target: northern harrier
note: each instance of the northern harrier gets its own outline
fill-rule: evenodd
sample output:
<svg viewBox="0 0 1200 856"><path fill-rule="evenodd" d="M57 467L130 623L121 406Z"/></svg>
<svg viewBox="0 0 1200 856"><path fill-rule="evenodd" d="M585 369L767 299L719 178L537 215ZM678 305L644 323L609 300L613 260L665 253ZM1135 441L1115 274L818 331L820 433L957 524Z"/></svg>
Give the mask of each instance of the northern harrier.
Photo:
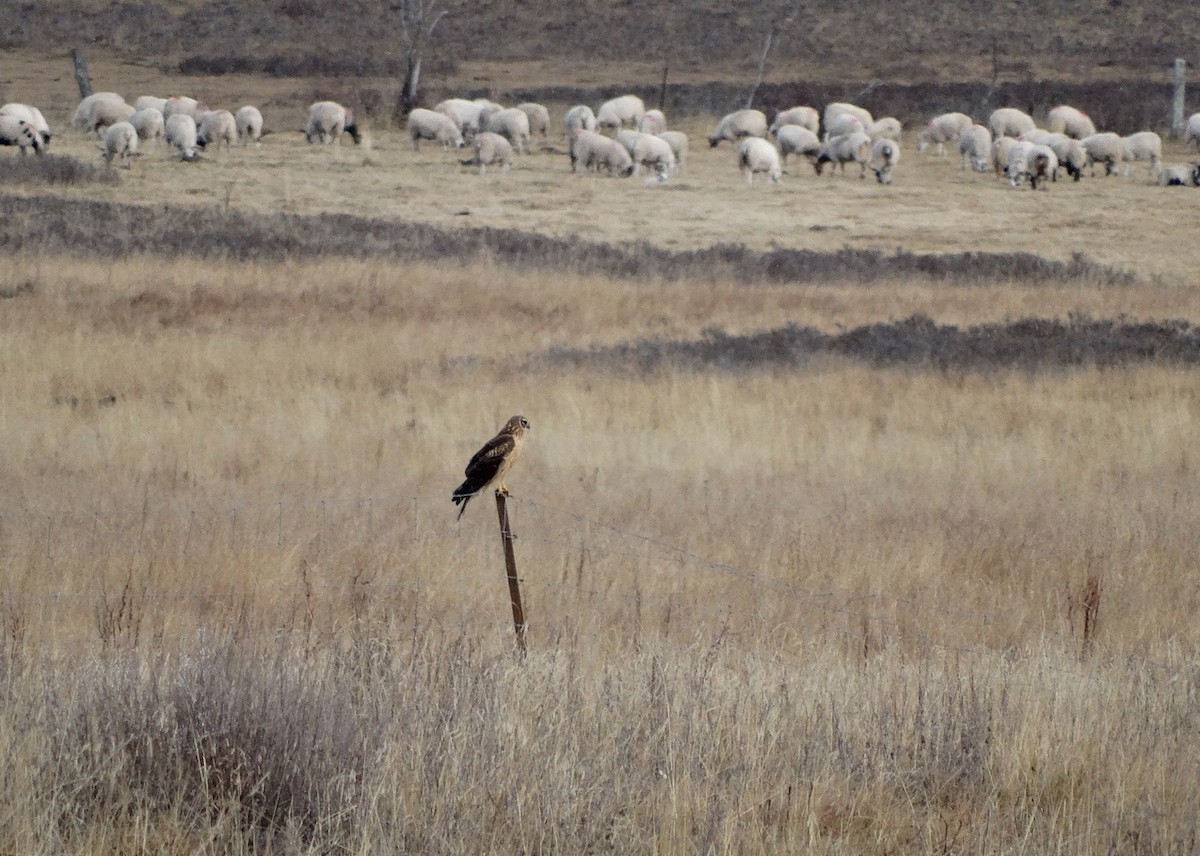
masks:
<svg viewBox="0 0 1200 856"><path fill-rule="evenodd" d="M472 457L465 470L466 479L452 494L453 504L461 505L458 515L460 519L470 499L494 482L498 485L497 493L508 494L503 478L519 455L525 432L530 429L529 422L521 415L511 417L497 435L490 440Z"/></svg>

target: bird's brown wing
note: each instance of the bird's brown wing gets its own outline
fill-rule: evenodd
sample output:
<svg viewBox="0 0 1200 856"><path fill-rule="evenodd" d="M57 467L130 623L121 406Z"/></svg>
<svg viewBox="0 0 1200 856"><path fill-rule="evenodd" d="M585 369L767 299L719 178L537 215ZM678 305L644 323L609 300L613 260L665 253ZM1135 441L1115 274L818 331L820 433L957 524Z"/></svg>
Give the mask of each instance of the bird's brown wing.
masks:
<svg viewBox="0 0 1200 856"><path fill-rule="evenodd" d="M482 490L491 480L495 478L517 445L513 436L509 434L500 434L489 441L472 457L465 470L466 479L454 492L452 498L457 502Z"/></svg>

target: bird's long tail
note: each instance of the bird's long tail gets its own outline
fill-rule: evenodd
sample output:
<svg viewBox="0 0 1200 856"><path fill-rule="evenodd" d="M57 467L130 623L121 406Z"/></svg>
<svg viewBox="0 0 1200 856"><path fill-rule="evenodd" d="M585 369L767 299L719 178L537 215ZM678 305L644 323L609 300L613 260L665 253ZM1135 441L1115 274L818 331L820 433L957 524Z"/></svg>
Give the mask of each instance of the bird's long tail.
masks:
<svg viewBox="0 0 1200 856"><path fill-rule="evenodd" d="M468 492L466 483L453 492L452 497L452 502L456 505L460 506L456 520L461 519L470 500L476 493Z"/></svg>

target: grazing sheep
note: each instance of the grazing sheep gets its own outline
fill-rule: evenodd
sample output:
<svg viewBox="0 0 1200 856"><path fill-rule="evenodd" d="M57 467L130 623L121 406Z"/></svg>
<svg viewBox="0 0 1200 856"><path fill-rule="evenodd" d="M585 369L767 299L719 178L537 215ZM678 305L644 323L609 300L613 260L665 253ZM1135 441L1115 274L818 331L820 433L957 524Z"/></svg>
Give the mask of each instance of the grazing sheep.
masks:
<svg viewBox="0 0 1200 856"><path fill-rule="evenodd" d="M1070 176L1076 181L1080 180L1084 168L1087 164L1087 155L1079 141L1061 133L1042 132L1033 136L1029 141L1047 146L1053 150L1058 160L1059 165L1065 168ZM1056 173L1052 178L1057 181Z"/></svg>
<svg viewBox="0 0 1200 856"><path fill-rule="evenodd" d="M827 141L833 138L854 133L867 134L867 129L858 117L847 114L838 114L826 127L823 140Z"/></svg>
<svg viewBox="0 0 1200 856"><path fill-rule="evenodd" d="M566 113L564 119L564 127L566 136L569 141L574 131L579 130L595 131L597 127L596 116L588 105L574 105Z"/></svg>
<svg viewBox="0 0 1200 856"><path fill-rule="evenodd" d="M765 115L761 111L753 109L744 109L728 114L722 118L709 137L710 148L716 148L722 140L734 142L744 137L752 137L763 138L767 135L768 125Z"/></svg>
<svg viewBox="0 0 1200 856"><path fill-rule="evenodd" d="M636 128L646 111L644 104L641 98L635 95L623 95L604 102L595 114L598 128L610 128L617 129L627 124Z"/></svg>
<svg viewBox="0 0 1200 856"><path fill-rule="evenodd" d="M974 171L982 173L987 172L991 165L992 157L992 135L986 126L974 123L961 131L959 137L959 150L961 161L961 169L966 170L969 163Z"/></svg>
<svg viewBox="0 0 1200 856"><path fill-rule="evenodd" d="M634 174L637 174L639 167L644 166L657 174L660 181L666 181L668 176L676 171L676 162L671 144L654 134L639 133L634 145L632 155L635 166Z"/></svg>
<svg viewBox="0 0 1200 856"><path fill-rule="evenodd" d="M186 96L172 96L167 99L161 110L165 120L176 114L183 114L191 116L199 125L203 114L208 112L208 107L202 102L194 98Z"/></svg>
<svg viewBox="0 0 1200 856"><path fill-rule="evenodd" d="M86 134L95 133L99 136L102 130L118 122L127 121L135 111L133 107L127 104L119 94L107 92L93 94L83 99L78 106L71 121L71 126L82 129Z"/></svg>
<svg viewBox="0 0 1200 856"><path fill-rule="evenodd" d="M165 110L166 104L168 99L154 96L147 96L143 95L135 99L133 105L136 111L140 111L148 107L152 107L161 113Z"/></svg>
<svg viewBox="0 0 1200 856"><path fill-rule="evenodd" d="M1102 132L1086 137L1079 141L1087 156L1087 162L1091 167L1091 175L1095 176L1095 164L1101 162L1105 163L1106 175L1115 175L1124 160L1124 141L1118 134L1111 132Z"/></svg>
<svg viewBox="0 0 1200 856"><path fill-rule="evenodd" d="M1149 161L1149 175L1155 175L1162 161L1162 139L1157 133L1150 131L1141 131L1123 138L1123 154L1126 166L1126 176L1131 172L1133 163L1137 161Z"/></svg>
<svg viewBox="0 0 1200 856"><path fill-rule="evenodd" d="M820 131L820 117L816 109L810 106L801 105L786 109L778 112L768 131L771 135L777 135L779 130L788 124L805 128L815 135Z"/></svg>
<svg viewBox="0 0 1200 856"><path fill-rule="evenodd" d="M754 173L766 173L771 183L779 184L781 180L782 172L778 150L766 140L757 136L745 137L738 146L738 163L748 185L752 186Z"/></svg>
<svg viewBox="0 0 1200 856"><path fill-rule="evenodd" d="M167 143L179 152L183 160L190 161L196 159L197 137L197 128L195 120L190 116L179 112L165 120L165 138Z"/></svg>
<svg viewBox="0 0 1200 856"><path fill-rule="evenodd" d="M634 164L631 156L624 146L615 140L595 132L580 129L573 132L569 152L571 160L572 172L576 171L577 164L582 163L585 169L603 170L610 175L625 177L631 175L634 170Z"/></svg>
<svg viewBox="0 0 1200 856"><path fill-rule="evenodd" d="M685 133L677 131L665 131L658 135L662 139L670 145L675 162L675 172L682 172L684 169L689 150L689 140Z"/></svg>
<svg viewBox="0 0 1200 856"><path fill-rule="evenodd" d="M473 142L474 157L460 162L464 165L479 165L479 175L484 175L488 165L499 165L502 173L508 173L513 161L513 148L508 139L496 133L488 131L482 131L475 135Z"/></svg>
<svg viewBox="0 0 1200 856"><path fill-rule="evenodd" d="M1200 151L1200 112L1190 116L1186 123L1183 143L1185 148L1190 144L1194 144Z"/></svg>
<svg viewBox="0 0 1200 856"><path fill-rule="evenodd" d="M860 179L865 177L865 173L871 158L871 139L864 133L856 132L851 134L831 138L822 145L820 153L814 163L814 167L818 175L822 175L824 163L833 163L835 168L840 167L843 174L845 173L845 163L854 162L860 164Z"/></svg>
<svg viewBox="0 0 1200 856"><path fill-rule="evenodd" d="M1196 164L1187 164L1189 165L1164 167L1159 173L1155 183L1160 186L1187 186L1194 187L1200 185L1200 165Z"/></svg>
<svg viewBox="0 0 1200 856"><path fill-rule="evenodd" d="M26 121L41 140L37 152L45 151L48 147L52 136L51 130L44 116L38 108L30 105L19 103L8 103L0 107L0 116L10 116L17 119Z"/></svg>
<svg viewBox="0 0 1200 856"><path fill-rule="evenodd" d="M479 126L480 130L486 130L487 118L491 115L505 109L503 106L486 98L478 98L472 102L480 108L479 117Z"/></svg>
<svg viewBox="0 0 1200 856"><path fill-rule="evenodd" d="M1019 142L1014 137L1003 136L993 140L992 147L992 160L995 173L998 179L1006 172L1012 148Z"/></svg>
<svg viewBox="0 0 1200 856"><path fill-rule="evenodd" d="M655 135L665 132L667 129L667 121L663 112L657 109L653 109L646 112L639 122L637 128L640 132L648 134Z"/></svg>
<svg viewBox="0 0 1200 856"><path fill-rule="evenodd" d="M870 112L858 106L844 102L834 102L825 106L823 114L823 125L827 136L836 118L841 115L850 115L856 117L862 124L864 131L872 127L874 120Z"/></svg>
<svg viewBox="0 0 1200 856"><path fill-rule="evenodd" d="M918 135L917 142L917 149L918 153L924 152L931 144L935 145L937 156L945 155L945 143L959 140L962 132L974 124L972 118L960 112L951 112L939 115L930 120Z"/></svg>
<svg viewBox="0 0 1200 856"><path fill-rule="evenodd" d="M464 136L452 119L443 113L423 108L415 108L409 113L406 123L406 132L412 143L413 151L419 151L419 141L423 139L439 142L443 149L464 147Z"/></svg>
<svg viewBox="0 0 1200 856"><path fill-rule="evenodd" d="M130 117L129 122L136 130L140 141L161 142L165 137L165 121L160 111L154 107L150 106L139 109Z"/></svg>
<svg viewBox="0 0 1200 856"><path fill-rule="evenodd" d="M41 154L43 150L43 144L40 136L30 123L25 120L9 115L0 115L0 146L17 146L21 155L25 155L28 148L32 148L36 153Z"/></svg>
<svg viewBox="0 0 1200 856"><path fill-rule="evenodd" d="M308 109L308 116L305 133L307 141L311 144L317 142L324 144L340 144L340 139L343 133L348 133L357 145L361 142L361 136L351 110L331 101L314 102Z"/></svg>
<svg viewBox="0 0 1200 856"><path fill-rule="evenodd" d="M888 139L897 142L901 140L903 128L901 122L896 117L885 117L875 121L871 127L866 130L873 140L884 139Z"/></svg>
<svg viewBox="0 0 1200 856"><path fill-rule="evenodd" d="M632 158L634 154L635 145L640 132L633 130L624 129L618 131L613 138L629 152ZM637 170L635 165L635 175Z"/></svg>
<svg viewBox="0 0 1200 856"><path fill-rule="evenodd" d="M528 150L530 143L530 126L528 116L521 110L517 108L507 108L487 113L481 113L481 119L484 130L500 134L508 139L518 153L524 153Z"/></svg>
<svg viewBox="0 0 1200 856"><path fill-rule="evenodd" d="M1048 110L1046 121L1046 129L1054 133L1062 133L1069 137L1078 140L1096 133L1095 125L1087 115L1076 108L1066 105L1059 105Z"/></svg>
<svg viewBox="0 0 1200 856"><path fill-rule="evenodd" d="M106 162L111 164L114 158L119 158L128 169L132 164L132 158L138 151L138 132L130 122L118 122L109 126L104 136L100 150Z"/></svg>
<svg viewBox="0 0 1200 856"><path fill-rule="evenodd" d="M197 127L197 145L202 149L206 149L208 145L213 144L217 147L224 142L226 149L231 148L237 139L238 134L236 121L232 113L226 110L207 111L201 119Z"/></svg>
<svg viewBox="0 0 1200 856"><path fill-rule="evenodd" d="M251 144L258 148L263 133L264 123L261 111L253 105L245 105L237 110L234 116L238 138L244 147Z"/></svg>
<svg viewBox="0 0 1200 856"><path fill-rule="evenodd" d="M782 161L785 165L790 154L797 154L808 158L810 163L814 163L821 153L821 143L816 134L808 128L796 125L784 125L777 130L776 139Z"/></svg>
<svg viewBox="0 0 1200 856"><path fill-rule="evenodd" d="M433 107L434 111L441 113L451 119L459 130L465 136L471 136L481 131L480 118L482 107L479 103L464 99L454 98L441 101Z"/></svg>
<svg viewBox="0 0 1200 856"><path fill-rule="evenodd" d="M1047 181L1051 180L1058 167L1057 157L1049 146L1023 141L1017 141L1010 150L1007 171L1011 185L1016 188L1025 178L1029 179L1032 188L1036 191L1040 180L1043 190L1048 190Z"/></svg>
<svg viewBox="0 0 1200 856"><path fill-rule="evenodd" d="M1018 137L1036 127L1034 120L1027 114L1015 108L998 108L991 113L988 123L989 128L994 138L1005 136Z"/></svg>
<svg viewBox="0 0 1200 856"><path fill-rule="evenodd" d="M876 177L878 182L884 184L891 183L893 170L900 159L900 144L896 141L887 137L874 139L871 145L870 167Z"/></svg>
<svg viewBox="0 0 1200 856"><path fill-rule="evenodd" d="M543 139L547 137L550 124L549 110L543 105L537 103L527 102L518 105L516 109L520 110L525 113L528 119L530 135L540 135Z"/></svg>

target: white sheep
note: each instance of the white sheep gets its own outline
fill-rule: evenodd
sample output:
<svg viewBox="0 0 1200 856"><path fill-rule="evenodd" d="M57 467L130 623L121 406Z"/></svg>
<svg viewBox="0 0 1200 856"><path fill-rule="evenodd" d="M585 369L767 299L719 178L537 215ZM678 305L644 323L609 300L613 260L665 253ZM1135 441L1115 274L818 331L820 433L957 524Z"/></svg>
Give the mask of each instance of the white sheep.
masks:
<svg viewBox="0 0 1200 856"><path fill-rule="evenodd" d="M197 127L197 144L202 150L211 144L218 148L222 142L227 149L231 148L236 141L238 136L236 121L232 113L226 110L217 110L204 113Z"/></svg>
<svg viewBox="0 0 1200 856"><path fill-rule="evenodd" d="M1183 143L1185 148L1193 143L1200 151L1200 112L1190 116L1186 122Z"/></svg>
<svg viewBox="0 0 1200 856"><path fill-rule="evenodd" d="M479 165L479 175L484 175L488 165L499 165L502 173L508 173L513 161L513 147L507 138L490 131L480 131L473 139L474 158L460 162L464 165Z"/></svg>
<svg viewBox="0 0 1200 856"><path fill-rule="evenodd" d="M610 128L617 129L625 125L636 127L646 111L644 104L641 98L635 95L623 95L604 102L595 113L598 128Z"/></svg>
<svg viewBox="0 0 1200 856"><path fill-rule="evenodd" d="M550 120L548 108L538 103L526 102L518 105L516 109L520 110L525 113L528 119L530 135L538 135L545 139L548 135Z"/></svg>
<svg viewBox="0 0 1200 856"><path fill-rule="evenodd" d="M21 155L26 154L27 149L32 148L36 153L41 154L43 150L41 137L29 122L11 115L0 115L0 146L17 146Z"/></svg>
<svg viewBox="0 0 1200 856"><path fill-rule="evenodd" d="M480 114L483 106L476 102L458 98L452 98L440 102L433 107L434 111L441 113L451 119L463 135L470 136L480 131Z"/></svg>
<svg viewBox="0 0 1200 856"><path fill-rule="evenodd" d="M660 181L666 181L668 176L676 171L676 164L673 150L669 142L653 134L639 133L634 145L632 155L635 165L634 175L638 173L638 168L643 166L657 174Z"/></svg>
<svg viewBox="0 0 1200 856"><path fill-rule="evenodd" d="M19 103L8 103L0 107L0 116L7 115L27 122L39 138L40 143L37 151L41 152L48 149L52 135L50 127L44 116L38 108L31 105Z"/></svg>
<svg viewBox="0 0 1200 856"><path fill-rule="evenodd" d="M742 109L726 115L722 118L709 137L710 148L716 148L724 139L733 142L745 137L765 138L769 126L765 116L761 111L754 109Z"/></svg>
<svg viewBox="0 0 1200 856"><path fill-rule="evenodd" d="M801 155L809 159L810 163L814 163L821 151L821 143L816 134L808 128L796 125L784 125L776 131L776 142L779 149L782 162L786 165L788 156L792 154Z"/></svg>
<svg viewBox="0 0 1200 856"><path fill-rule="evenodd" d="M1124 162L1124 141L1118 134L1111 132L1100 132L1084 138L1079 142L1087 154L1087 161L1091 168L1091 175L1095 177L1095 163L1105 163L1106 175L1113 175L1117 173L1119 168Z"/></svg>
<svg viewBox="0 0 1200 856"><path fill-rule="evenodd" d="M1069 137L1078 140L1096 133L1096 127L1090 118L1082 111L1068 105L1058 105L1048 111L1046 121L1046 129L1054 133L1062 133Z"/></svg>
<svg viewBox="0 0 1200 856"><path fill-rule="evenodd" d="M973 170L980 173L988 171L992 161L992 137L988 127L973 122L969 127L963 129L960 133L958 143L962 169L967 170L968 162Z"/></svg>
<svg viewBox="0 0 1200 856"><path fill-rule="evenodd" d="M109 126L104 136L100 151L106 162L111 164L114 158L119 158L128 169L132 164L132 157L138 152L138 132L131 123L122 121Z"/></svg>
<svg viewBox="0 0 1200 856"><path fill-rule="evenodd" d="M1166 166L1159 172L1155 183L1160 186L1187 186L1194 187L1200 185L1200 164L1189 164L1178 166Z"/></svg>
<svg viewBox="0 0 1200 856"><path fill-rule="evenodd" d="M875 121L871 127L866 130L873 140L884 139L888 139L899 143L902 137L903 127L899 119L892 117L884 117Z"/></svg>
<svg viewBox="0 0 1200 856"><path fill-rule="evenodd" d="M833 102L825 106L823 113L823 126L827 135L836 118L841 115L852 115L860 121L865 132L873 125L874 121L872 114L863 108L844 102Z"/></svg>
<svg viewBox="0 0 1200 856"><path fill-rule="evenodd" d="M992 160L995 173L998 179L1002 176L1007 169L1012 148L1018 143L1017 138L1006 136L993 139L992 148Z"/></svg>
<svg viewBox="0 0 1200 856"><path fill-rule="evenodd" d="M1028 178L1033 189L1037 189L1040 180L1043 190L1048 190L1047 182L1051 180L1058 166L1057 158L1052 149L1045 145L1019 140L1010 149L1007 168L1010 184L1015 187L1022 183L1024 179Z"/></svg>
<svg viewBox="0 0 1200 856"><path fill-rule="evenodd" d="M352 110L332 101L320 101L309 106L305 133L308 143L339 144L343 133L349 134L357 145L362 140Z"/></svg>
<svg viewBox="0 0 1200 856"><path fill-rule="evenodd" d="M868 129L858 117L844 113L836 115L826 127L823 140L828 141L833 138L854 133L867 134Z"/></svg>
<svg viewBox="0 0 1200 856"><path fill-rule="evenodd" d="M167 98L161 110L165 120L176 114L190 115L199 125L202 115L210 109L202 102L194 98L186 96L173 96Z"/></svg>
<svg viewBox="0 0 1200 856"><path fill-rule="evenodd" d="M524 153L528 150L531 137L529 119L525 112L517 108L504 108L497 111L481 113L481 120L483 124L483 129L506 137L512 144L517 153Z"/></svg>
<svg viewBox="0 0 1200 856"><path fill-rule="evenodd" d="M140 111L148 107L152 107L159 111L160 115L164 111L168 99L154 96L148 96L144 95L136 98L133 104L136 111Z"/></svg>
<svg viewBox="0 0 1200 856"><path fill-rule="evenodd" d="M118 122L127 121L135 111L133 107L125 102L124 98L117 93L101 92L85 97L78 105L71 121L71 126L82 129L86 133L96 133L99 137L102 130Z"/></svg>
<svg viewBox="0 0 1200 856"><path fill-rule="evenodd" d="M989 128L994 138L1005 136L1018 137L1036 127L1036 123L1029 115L1015 108L998 108L991 113L988 123Z"/></svg>
<svg viewBox="0 0 1200 856"><path fill-rule="evenodd" d="M487 118L491 115L505 109L503 105L497 103L485 98L478 98L472 102L480 108L479 117L479 126L480 130L486 130Z"/></svg>
<svg viewBox="0 0 1200 856"><path fill-rule="evenodd" d="M871 146L870 167L876 177L878 182L884 184L891 183L893 170L900 159L900 146L898 142L890 138L882 137L873 140Z"/></svg>
<svg viewBox="0 0 1200 856"><path fill-rule="evenodd" d="M767 131L771 134L777 136L779 129L787 125L792 125L805 128L815 135L820 131L820 116L816 109L810 106L800 105L777 112L774 120Z"/></svg>
<svg viewBox="0 0 1200 856"><path fill-rule="evenodd" d="M833 163L835 168L840 167L843 174L845 173L845 163L854 162L860 164L860 179L864 178L871 156L871 139L864 133L856 132L848 135L833 137L823 144L820 153L814 163L814 167L818 175L822 174L825 163Z"/></svg>
<svg viewBox="0 0 1200 856"><path fill-rule="evenodd" d="M564 128L567 139L570 140L574 131L579 130L595 131L597 127L596 117L589 105L573 105L564 116Z"/></svg>
<svg viewBox="0 0 1200 856"><path fill-rule="evenodd" d="M648 134L657 135L667 131L667 121L663 112L657 109L647 110L640 120L637 126L638 131Z"/></svg>
<svg viewBox="0 0 1200 856"><path fill-rule="evenodd" d="M677 131L666 131L656 136L666 141L671 148L675 163L675 172L683 172L689 151L689 139L685 133Z"/></svg>
<svg viewBox="0 0 1200 856"><path fill-rule="evenodd" d="M951 112L938 115L930 120L918 135L917 140L917 153L923 152L931 145L936 146L937 155L941 156L945 154L945 144L959 140L962 132L974 124L972 118L960 112Z"/></svg>
<svg viewBox="0 0 1200 856"><path fill-rule="evenodd" d="M1132 169L1132 164L1137 161L1149 161L1149 175L1156 175L1162 160L1162 139L1157 133L1150 131L1142 131L1122 138L1124 160L1126 165L1126 176Z"/></svg>
<svg viewBox="0 0 1200 856"><path fill-rule="evenodd" d="M128 121L136 130L140 140L151 142L162 142L165 137L165 121L160 111L153 106L137 109Z"/></svg>
<svg viewBox="0 0 1200 856"><path fill-rule="evenodd" d="M245 105L238 109L234 115L237 135L243 146L252 145L259 147L264 128L264 121L261 111L253 105Z"/></svg>
<svg viewBox="0 0 1200 856"><path fill-rule="evenodd" d="M195 120L190 116L179 112L165 120L165 138L167 143L178 151L183 160L190 161L196 159L197 137L197 128Z"/></svg>
<svg viewBox="0 0 1200 856"><path fill-rule="evenodd" d="M634 163L628 151L614 139L602 135L596 132L580 129L573 132L569 149L572 171L576 171L577 165L582 163L585 169L603 170L609 174L623 177L631 175L634 170Z"/></svg>
<svg viewBox="0 0 1200 856"><path fill-rule="evenodd" d="M780 183L782 174L779 153L771 143L759 136L751 136L743 139L738 146L738 164L746 179L747 184L752 186L754 173L766 173L771 183Z"/></svg>
<svg viewBox="0 0 1200 856"><path fill-rule="evenodd" d="M438 142L444 149L464 147L464 136L452 119L443 113L423 108L415 108L409 114L406 121L406 132L411 142L414 151L419 151L419 141L423 139Z"/></svg>
<svg viewBox="0 0 1200 856"><path fill-rule="evenodd" d="M1030 135L1023 135L1022 139L1028 139L1032 142L1050 147L1057 157L1059 166L1064 167L1072 178L1077 181L1081 179L1083 169L1087 164L1087 155L1079 140L1070 137L1062 133L1052 133L1047 131ZM1058 180L1056 174L1052 180Z"/></svg>

